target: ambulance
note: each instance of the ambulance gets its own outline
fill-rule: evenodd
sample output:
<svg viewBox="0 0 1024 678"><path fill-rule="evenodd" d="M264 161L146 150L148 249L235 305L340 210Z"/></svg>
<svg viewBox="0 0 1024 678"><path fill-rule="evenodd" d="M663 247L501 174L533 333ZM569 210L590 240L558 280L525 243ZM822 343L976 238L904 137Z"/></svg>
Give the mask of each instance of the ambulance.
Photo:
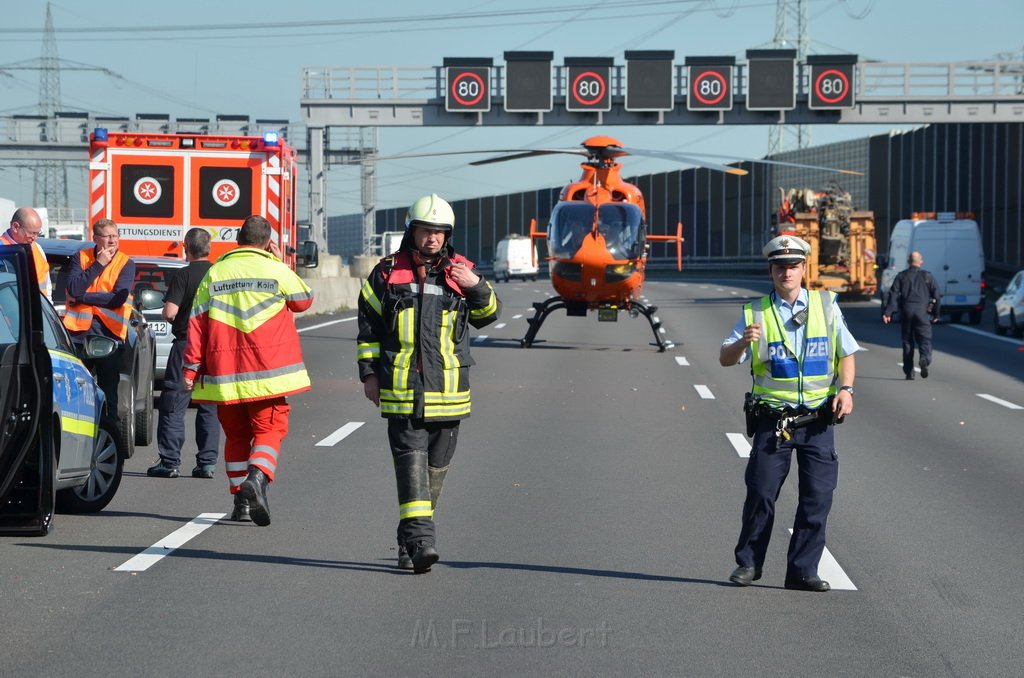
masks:
<svg viewBox="0 0 1024 678"><path fill-rule="evenodd" d="M254 214L264 216L272 226L272 240L280 249L283 261L293 269L297 266L314 267L318 262L315 242L298 242L296 202L297 151L272 131L260 136L233 136L115 132L97 127L90 136L89 191L89 224L108 217L119 225L121 250L128 254L184 259L183 242L185 233L194 226L206 229L211 235L211 261L235 247L239 228L246 217Z"/></svg>

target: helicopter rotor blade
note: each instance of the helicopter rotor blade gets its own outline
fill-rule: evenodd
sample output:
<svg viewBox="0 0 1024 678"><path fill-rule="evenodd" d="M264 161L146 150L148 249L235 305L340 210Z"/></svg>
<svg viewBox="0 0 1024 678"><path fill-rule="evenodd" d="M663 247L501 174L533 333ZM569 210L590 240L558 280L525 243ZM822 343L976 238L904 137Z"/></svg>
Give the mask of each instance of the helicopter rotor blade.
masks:
<svg viewBox="0 0 1024 678"><path fill-rule="evenodd" d="M508 161L555 154L570 154L585 157L589 156L586 152L575 149L536 149L523 151L513 153L509 155L501 156L470 162L470 166L479 166Z"/></svg>
<svg viewBox="0 0 1024 678"><path fill-rule="evenodd" d="M472 162L468 164L475 165L514 159L521 157L532 157L536 155L542 155L562 153L586 156L586 152L579 149L530 149L519 148L515 149L485 149L458 151L450 151L404 154L388 156L378 156L376 160L392 160L418 158L438 157L473 154L492 154L503 153L512 155Z"/></svg>
<svg viewBox="0 0 1024 678"><path fill-rule="evenodd" d="M747 170L701 159L692 155L673 152L647 149L640 149L630 148L629 153L634 156L647 157L684 163L707 169L718 171L739 176L744 176L749 173Z"/></svg>
<svg viewBox="0 0 1024 678"><path fill-rule="evenodd" d="M863 172L852 170L774 160L745 158L718 154L696 152L681 154L665 151L650 151L657 157L668 159L675 156L688 162L703 166L707 164L700 158L711 158L769 165L784 166L824 171L850 175L863 176ZM649 151L631 149L632 153L636 155L645 155Z"/></svg>

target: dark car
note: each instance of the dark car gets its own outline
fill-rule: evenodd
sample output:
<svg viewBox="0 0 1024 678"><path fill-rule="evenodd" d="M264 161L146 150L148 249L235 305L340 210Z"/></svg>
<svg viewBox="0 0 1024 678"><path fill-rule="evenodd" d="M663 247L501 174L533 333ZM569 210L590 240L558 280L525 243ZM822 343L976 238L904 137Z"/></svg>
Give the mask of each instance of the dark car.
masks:
<svg viewBox="0 0 1024 678"><path fill-rule="evenodd" d="M0 369L3 387L0 391L0 534L46 534L51 526L54 507L70 512L96 512L107 506L117 491L122 477L124 455L117 442L117 424L103 414L105 396L82 361L82 356L102 357L116 349L116 342L104 337L90 337L83 347L74 347L53 306L40 295L29 251L20 247L0 247Z"/></svg>
<svg viewBox="0 0 1024 678"><path fill-rule="evenodd" d="M119 411L115 416L119 426L119 441L127 458L133 457L135 445L146 446L152 443L155 430L154 419L153 396L155 385L156 348L154 334L142 311L158 302L147 296L142 299L135 299L132 309L129 330L123 354L118 395ZM94 247L94 242L56 239L38 239L50 266L50 274L53 285L53 306L63 315L66 298L66 284L72 256L76 256L80 250Z"/></svg>
<svg viewBox="0 0 1024 678"><path fill-rule="evenodd" d="M135 262L136 274L133 292L137 305L144 307L143 313L155 336L156 355L155 374L157 389L161 388L168 357L173 341L171 330L171 323L162 317L163 299L171 280L176 273L188 266L188 262L182 259L164 257L134 256L130 257ZM156 293L151 303L148 290Z"/></svg>

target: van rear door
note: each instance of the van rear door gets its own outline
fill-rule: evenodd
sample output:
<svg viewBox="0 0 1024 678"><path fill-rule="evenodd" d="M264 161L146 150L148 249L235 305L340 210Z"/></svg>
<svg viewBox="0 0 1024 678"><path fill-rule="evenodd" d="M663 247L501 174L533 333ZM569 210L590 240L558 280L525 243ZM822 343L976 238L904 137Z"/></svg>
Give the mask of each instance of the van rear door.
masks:
<svg viewBox="0 0 1024 678"><path fill-rule="evenodd" d="M958 221L947 228L944 299L942 303L956 306L980 304L981 280L984 263L981 252L980 237L976 224L969 221Z"/></svg>

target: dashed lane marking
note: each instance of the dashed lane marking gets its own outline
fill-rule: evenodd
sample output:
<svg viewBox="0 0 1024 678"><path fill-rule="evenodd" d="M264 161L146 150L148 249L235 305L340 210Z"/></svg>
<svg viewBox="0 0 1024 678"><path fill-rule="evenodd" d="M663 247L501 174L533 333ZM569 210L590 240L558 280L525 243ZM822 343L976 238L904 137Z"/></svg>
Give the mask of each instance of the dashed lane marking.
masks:
<svg viewBox="0 0 1024 678"><path fill-rule="evenodd" d="M727 438L740 458L749 458L751 449L751 444L743 434L737 433L726 433Z"/></svg>
<svg viewBox="0 0 1024 678"><path fill-rule="evenodd" d="M484 341L488 338L488 335L479 335L475 337L471 340L474 342L480 343Z"/></svg>
<svg viewBox="0 0 1024 678"><path fill-rule="evenodd" d="M349 422L344 425L314 445L317 446L333 446L351 434L364 424L364 422Z"/></svg>
<svg viewBox="0 0 1024 678"><path fill-rule="evenodd" d="M714 395L709 388L705 385L698 384L693 386L702 399L715 399Z"/></svg>
<svg viewBox="0 0 1024 678"><path fill-rule="evenodd" d="M519 319L523 317L523 314L515 314L512 319Z"/></svg>
<svg viewBox="0 0 1024 678"><path fill-rule="evenodd" d="M1012 410L1019 410L1024 409L1022 406L1016 404L985 393L978 393L977 396Z"/></svg>
<svg viewBox="0 0 1024 678"><path fill-rule="evenodd" d="M226 513L203 513L188 523L116 568L115 571L139 572L145 571L183 545L209 528L226 515Z"/></svg>
<svg viewBox="0 0 1024 678"><path fill-rule="evenodd" d="M818 565L818 576L829 583L832 590L841 590L854 591L858 590L856 587L826 547L823 551L821 558ZM787 531L792 535L793 531L791 528Z"/></svg>
<svg viewBox="0 0 1024 678"><path fill-rule="evenodd" d="M680 356L676 356L675 359L678 365L683 366L689 366L690 364L687 359L686 357Z"/></svg>
<svg viewBox="0 0 1024 678"><path fill-rule="evenodd" d="M356 320L357 316L351 317L335 320L322 323L307 327L299 328L297 331L300 333L311 330L320 328L325 327L336 324L349 321Z"/></svg>
<svg viewBox="0 0 1024 678"><path fill-rule="evenodd" d="M496 330L497 329L501 329L505 327L506 325L506 323L499 323L494 326Z"/></svg>

